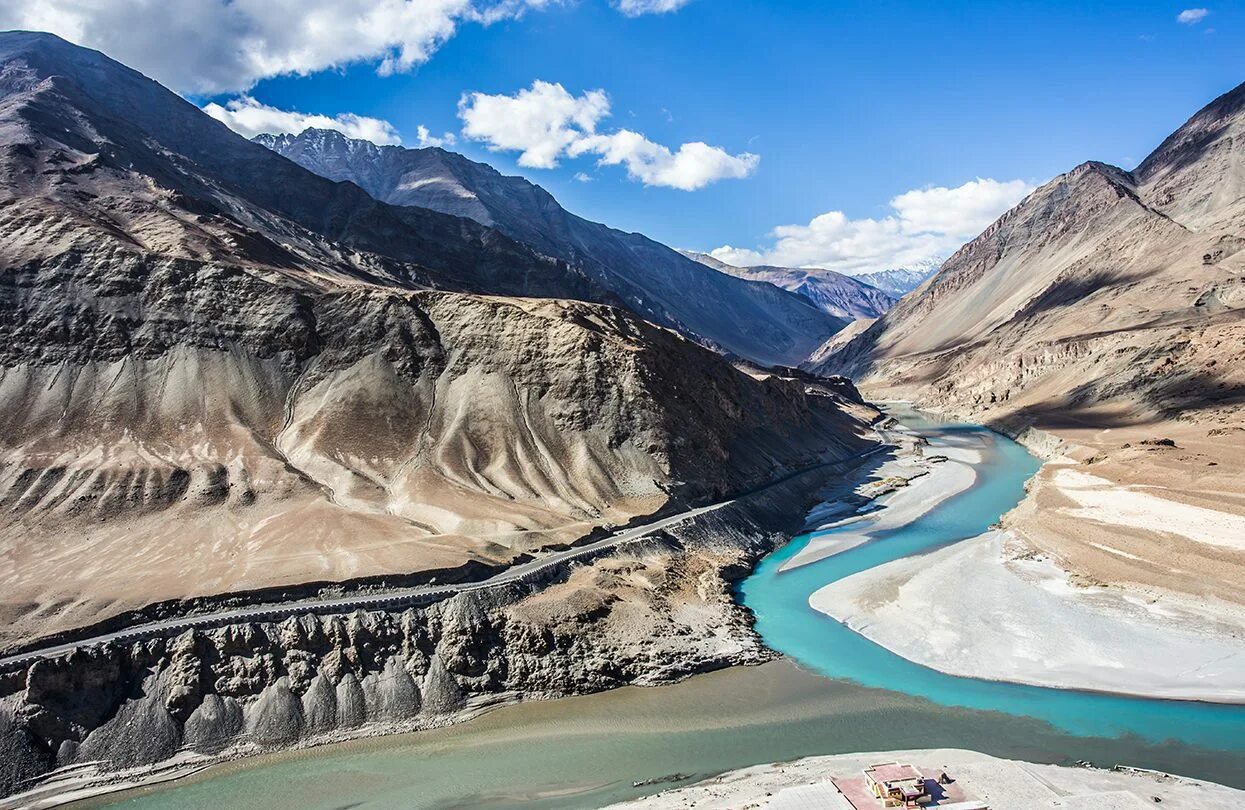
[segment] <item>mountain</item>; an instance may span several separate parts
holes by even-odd
[[[922,261],[910,267],[888,269],[855,276],[857,280],[882,290],[897,299],[910,293],[935,274],[944,260],[939,258]]]
[[[618,300],[575,264],[543,253],[475,221],[418,207],[383,204],[351,183],[331,182],[232,132],[157,83],[104,56],[46,34],[0,33],[0,557],[6,561],[0,607],[5,645],[172,601],[389,575],[455,576],[577,540],[601,526],[756,486],[777,473],[862,447],[849,390],[737,371],[725,358],[620,308],[554,296]]]
[[[255,141],[329,179],[354,183],[379,200],[399,206],[418,206],[468,218],[492,227],[543,255],[554,257],[582,270],[600,288],[608,291],[639,315],[658,324],[675,328],[712,346],[762,364],[796,365],[847,322],[821,311],[804,298],[761,283],[713,271],[638,233],[625,233],[571,214],[542,188],[520,177],[504,176],[491,167],[438,148],[410,149],[351,139],[333,130],[309,129],[297,135],[260,135]]]
[[[821,310],[836,317],[851,320],[876,318],[891,308],[897,299],[857,278],[818,268],[789,268],[770,266],[737,267],[723,262],[708,254],[691,251],[680,251],[684,255],[718,271],[742,278],[764,281],[803,296],[811,301]]]
[[[1013,522],[1025,539],[1088,582],[1127,583],[1240,604],[1245,575],[1242,557],[1176,514],[1196,505],[1204,525],[1230,525],[1245,513],[1245,202],[1245,89],[1245,84],[1215,100],[1180,127],[1133,171],[1091,160],[1039,187],[947,260],[931,280],[816,366],[819,371],[850,374],[872,396],[914,400],[928,407],[994,425],[1030,441],[1053,460],[1034,481]],[[1143,519],[1135,502],[1142,491],[1170,502],[1171,521]],[[1103,508],[1075,509],[1092,496]]]

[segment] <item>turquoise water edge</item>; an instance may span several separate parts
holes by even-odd
[[[842,554],[783,572],[779,568],[810,540],[802,535],[766,558],[737,588],[737,597],[755,613],[757,631],[786,661],[699,675],[675,686],[620,689],[600,694],[506,707],[450,728],[334,745],[229,763],[169,786],[155,786],[90,800],[84,806],[118,806],[148,810],[236,807],[313,810],[344,808],[532,807],[589,807],[632,798],[743,766],[813,755],[911,748],[962,747],[1010,758],[1067,764],[1080,759],[1153,768],[1245,787],[1245,707],[1136,698],[1025,686],[949,676],[904,660],[808,606],[810,594],[832,581],[900,557],[929,551],[983,532],[1019,501],[1039,462],[1016,443],[978,426],[946,423],[904,411],[902,419],[938,444],[970,446],[981,452],[977,483],[913,523]]]
[[[943,705],[992,710],[1042,719],[1073,735],[1114,737],[1127,734],[1157,742],[1172,740],[1227,750],[1245,751],[1245,707],[1185,701],[1136,699],[1100,693],[1045,688],[950,676],[902,659],[809,606],[808,596],[826,584],[900,557],[927,552],[982,533],[1023,498],[1025,483],[1040,465],[1021,445],[980,427],[961,424],[936,424],[907,414],[904,421],[928,433],[934,453],[940,444],[971,445],[983,454],[976,485],[908,526],[881,536],[875,541],[821,561],[780,572],[781,566],[807,544],[810,535],[801,536],[766,558],[738,589],[742,600],[756,615],[756,629],[768,645],[822,675],[924,697]]]

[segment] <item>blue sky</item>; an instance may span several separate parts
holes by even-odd
[[[792,260],[834,260],[851,240],[870,240],[870,229],[847,228],[857,222],[896,223],[893,232],[912,226],[890,201],[907,191],[941,187],[953,190],[980,177],[1014,185],[973,189],[991,197],[942,238],[894,250],[882,246],[857,268],[953,243],[1029,188],[1091,157],[1130,168],[1200,106],[1245,80],[1245,11],[1240,3],[1214,3],[1178,22],[1178,14],[1201,6],[1160,2],[757,2],[693,0],[670,12],[626,15],[606,0],[526,0],[537,8],[498,10],[499,21],[485,26],[458,13],[452,35],[439,35],[421,58],[378,76],[381,49],[352,61],[329,50],[321,61],[295,67],[310,74],[262,77],[263,69],[216,81],[220,93],[202,92],[192,66],[177,64],[176,30],[152,41],[173,55],[150,56],[129,39],[109,38],[99,22],[76,20],[77,29],[58,32],[102,49],[164,81],[198,103],[224,103],[242,93],[272,108],[330,115],[347,113],[390,121],[406,145],[415,145],[418,126],[457,135],[456,151],[538,182],[576,213],[683,247],[709,249],[731,244],[775,257],[774,227],[794,224]],[[596,166],[601,149],[574,158],[561,154],[556,169],[519,166],[519,151],[489,151],[487,142],[463,137],[458,104],[466,92],[511,96],[539,81],[561,84],[571,97],[602,89],[611,112],[596,123],[596,132],[634,131],[675,151],[682,143],[702,141],[729,157],[753,152],[760,160],[744,179],[721,179],[690,191],[639,182],[622,165]],[[274,23],[229,21],[229,30],[213,31],[210,17],[201,36],[235,37],[235,28]],[[963,203],[955,196],[914,200],[928,208]],[[829,212],[842,212],[840,219],[820,221],[830,231],[812,233],[809,222]]]

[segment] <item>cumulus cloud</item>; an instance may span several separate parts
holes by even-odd
[[[1031,191],[1032,187],[1022,180],[1000,181],[978,178],[955,188],[937,187],[909,191],[893,198],[890,202],[902,223],[905,231],[912,233],[931,232],[955,235],[974,235],[982,230]]]
[[[445,147],[454,145],[457,141],[456,137],[453,133],[447,132],[438,137],[432,135],[427,127],[419,124],[416,129],[417,145],[422,148],[433,147]]]
[[[249,139],[261,133],[282,133],[297,134],[308,128],[337,130],[351,138],[368,140],[379,145],[402,143],[397,131],[389,121],[347,113],[332,116],[302,113],[266,105],[245,94],[223,104],[211,103],[203,108],[206,113]],[[427,134],[426,128],[420,127],[421,132]]]
[[[179,0],[174,4],[157,0],[0,0],[0,28],[50,31],[80,45],[97,48],[178,91],[211,95],[247,90],[262,78],[286,74],[305,75],[354,62],[374,62],[382,75],[405,71],[426,61],[465,22],[488,24],[553,4],[557,0]]]
[[[1199,23],[1209,15],[1209,10],[1205,8],[1193,8],[1183,10],[1178,14],[1176,19],[1180,23],[1188,25],[1193,25]]]
[[[936,256],[948,255],[1032,191],[1032,186],[1022,180],[1004,181],[979,178],[954,188],[936,187],[908,191],[889,200],[893,214],[880,218],[852,219],[839,210],[821,214],[804,225],[781,225],[772,230],[773,245],[759,250],[726,245],[709,252],[718,259],[741,266],[764,264],[801,267],[820,267],[851,274],[914,265]]]
[[[603,90],[592,90],[576,98],[561,85],[537,80],[530,88],[522,90],[512,96],[471,93],[463,96],[459,104],[459,115],[463,122],[463,134],[470,139],[484,141],[492,151],[519,151],[518,165],[534,168],[555,168],[558,164],[558,159],[578,140],[595,132],[596,124],[609,114],[609,100]]]
[[[593,182],[594,178],[586,173],[582,172],[577,172],[574,176],[574,180],[581,183],[586,183]]]
[[[617,0],[612,4],[624,15],[634,17],[649,14],[659,14],[673,12],[685,6],[691,0]]]
[[[638,132],[623,129],[608,133],[597,133],[598,124],[610,114],[608,95],[603,90],[592,90],[575,97],[560,84],[536,80],[531,87],[509,96],[468,93],[460,99],[459,112],[465,137],[483,142],[491,151],[517,151],[519,165],[534,168],[555,168],[564,157],[595,156],[598,165],[620,165],[626,167],[629,177],[648,185],[694,190],[718,180],[747,177],[755,170],[760,158],[750,152],[733,155],[720,148],[700,142],[683,143],[676,151],[654,142]]]

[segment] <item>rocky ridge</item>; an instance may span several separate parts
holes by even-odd
[[[546,190],[520,177],[504,176],[491,167],[439,148],[409,149],[397,146],[378,146],[328,130],[309,129],[297,135],[259,135],[255,140],[325,178],[357,184],[378,200],[401,206],[417,206],[469,218],[492,228],[546,256],[554,257],[581,269],[594,283],[647,320],[677,329],[720,350],[760,364],[797,365],[849,319],[811,305],[808,300],[758,280],[710,270],[641,234],[623,232],[569,213]]]
[[[912,292],[936,273],[943,262],[944,258],[932,258],[915,264],[909,267],[893,268],[858,275],[856,279],[883,291],[898,299]]]

